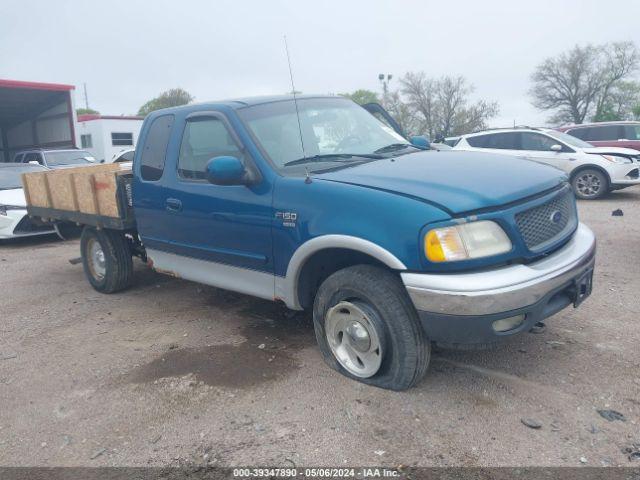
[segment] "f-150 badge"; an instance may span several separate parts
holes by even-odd
[[[282,226],[287,227],[291,227],[296,228],[297,213],[293,212],[276,212],[276,218],[281,219],[283,222]]]

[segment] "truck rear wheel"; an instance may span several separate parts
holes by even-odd
[[[316,338],[326,363],[333,368],[348,377],[374,386],[395,390],[404,390],[418,383],[426,372],[430,357],[430,344],[421,327],[415,310],[399,278],[388,270],[368,265],[359,265],[342,269],[328,277],[320,286],[314,302],[313,316]]]
[[[92,287],[102,293],[113,293],[124,289],[130,286],[133,272],[133,263],[129,243],[122,232],[111,230],[98,230],[92,227],[85,227],[82,232],[81,239],[81,252],[85,274]]]

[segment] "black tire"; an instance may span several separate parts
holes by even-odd
[[[592,168],[584,168],[572,175],[571,184],[577,198],[587,200],[591,200],[601,198],[610,191],[609,181],[606,175],[600,170]]]
[[[322,283],[315,297],[313,312],[314,327],[317,341],[325,361],[330,367],[350,378],[378,387],[394,390],[405,390],[419,382],[426,373],[430,358],[431,345],[420,325],[417,313],[400,280],[393,272],[378,267],[367,265],[358,265],[335,272]],[[351,302],[368,313],[370,322],[375,327],[381,348],[381,363],[376,373],[366,378],[354,375],[343,366],[333,353],[327,337],[326,325],[328,312],[341,302]]]
[[[85,275],[94,289],[102,293],[113,293],[128,288],[131,283],[133,275],[133,263],[129,243],[122,232],[105,229],[98,230],[92,227],[85,226],[82,232],[81,239],[81,251],[83,267]],[[91,252],[94,245],[102,250],[103,257],[99,272],[96,262],[90,258]]]

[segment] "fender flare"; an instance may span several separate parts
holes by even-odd
[[[372,257],[394,270],[407,270],[406,266],[397,257],[387,250],[368,240],[353,236],[332,234],[316,237],[307,241],[298,247],[290,259],[285,277],[275,277],[275,297],[283,300],[290,309],[302,310],[298,297],[298,283],[300,274],[305,263],[312,255],[319,251],[332,248],[339,248],[359,251]]]

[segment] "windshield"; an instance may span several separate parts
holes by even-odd
[[[296,107],[293,101],[282,101],[253,106],[239,110],[238,114],[243,119],[277,168],[286,168],[285,164],[301,164],[295,160],[306,158],[320,163],[339,162],[362,161],[361,154],[370,160],[377,151],[387,146],[401,144],[410,146],[406,140],[389,127],[378,120],[363,108],[349,100],[340,98],[323,98],[319,99],[301,99],[297,101],[300,120],[299,126],[296,112]]]
[[[86,164],[95,162],[94,157],[89,152],[80,150],[74,150],[72,151],[54,151],[46,152],[46,162],[48,166]]]
[[[582,140],[578,138],[562,132],[554,131],[550,131],[546,133],[548,133],[554,138],[563,142],[571,146],[578,148],[592,148],[593,145]]]
[[[22,188],[21,174],[36,171],[47,171],[44,167],[33,165],[21,165],[17,166],[6,167],[4,166],[0,167],[0,190]]]

